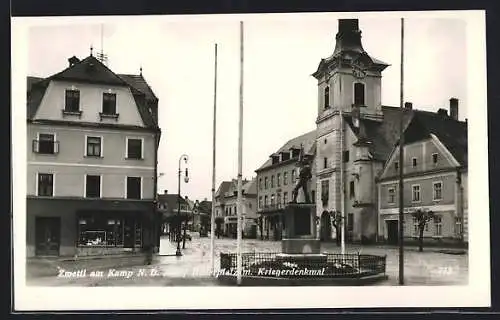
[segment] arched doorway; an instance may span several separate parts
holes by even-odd
[[[320,229],[320,240],[323,241],[329,241],[332,239],[331,234],[332,236],[331,216],[331,214],[327,211],[323,211],[323,212],[321,216]]]

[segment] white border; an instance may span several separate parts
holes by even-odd
[[[12,108],[13,141],[12,145],[13,187],[14,267],[14,309],[19,310],[78,310],[101,309],[113,310],[128,309],[185,309],[294,308],[330,308],[337,307],[348,308],[371,307],[485,307],[491,304],[489,228],[488,152],[486,82],[485,23],[485,11],[430,11],[424,12],[312,13],[301,15],[306,19],[332,19],[332,25],[339,18],[392,18],[420,16],[442,18],[463,18],[467,20],[467,78],[467,101],[474,101],[474,112],[468,113],[469,138],[469,154],[474,156],[469,158],[469,209],[476,214],[469,215],[469,284],[464,286],[346,287],[268,287],[264,288],[254,287],[168,287],[164,288],[148,287],[127,287],[123,288],[101,287],[88,288],[72,287],[47,288],[43,287],[27,287],[25,282],[26,238],[26,108],[18,107]],[[40,24],[53,25],[91,23],[99,24],[134,19],[134,23],[148,23],[166,18],[151,16],[125,17],[97,17],[17,18],[12,18],[12,57],[12,88],[13,106],[25,106],[26,90],[27,33],[29,25]],[[251,14],[247,15],[213,15],[171,16],[171,21],[212,21],[234,21],[236,30],[238,21],[242,20],[268,21],[298,14],[272,14],[262,15]],[[207,296],[217,298],[207,300]]]

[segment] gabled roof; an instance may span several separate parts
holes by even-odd
[[[431,133],[436,136],[462,165],[467,165],[467,126],[465,122],[454,120],[448,116],[426,111],[411,109],[413,110],[403,109],[403,126],[405,133],[405,143],[416,141],[430,137]],[[359,124],[364,129],[365,137],[370,143],[370,152],[375,160],[383,161],[387,161],[391,153],[398,143],[400,135],[399,130],[399,123],[402,110],[396,107],[382,106],[383,121],[378,121],[361,118]],[[354,126],[350,115],[343,115],[353,132],[359,137],[360,129]]]
[[[231,187],[232,181],[223,181],[219,186],[215,194],[216,199],[217,198],[225,194],[229,189]]]
[[[274,154],[278,154],[281,152],[288,152],[291,148],[295,148],[300,149],[301,145],[302,145],[306,154],[315,154],[316,129],[314,130],[294,138],[285,143],[282,147],[277,150]],[[261,167],[260,167],[255,171],[259,171],[268,167],[272,165],[272,159],[268,158]]]
[[[47,78],[33,77],[27,77],[27,89],[28,93],[27,110],[27,119],[32,120],[40,104],[48,85],[51,80],[61,80],[102,84],[116,85],[129,87],[131,90],[140,115],[146,127],[151,128],[159,128],[152,113],[149,109],[147,101],[152,101],[157,104],[158,100],[142,75],[120,75],[116,74],[103,64],[103,63],[93,56],[89,56],[58,73]]]
[[[205,200],[198,203],[198,211],[201,213],[205,213],[210,214],[212,210],[212,201],[209,201]]]
[[[96,83],[123,86],[128,86],[128,83],[112,71],[94,56],[91,55],[86,58],[72,65],[60,72],[49,77],[50,80],[64,80],[82,82]]]

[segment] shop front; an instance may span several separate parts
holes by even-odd
[[[99,199],[93,200],[69,199],[47,199],[27,198],[27,232],[26,236],[27,252],[27,257],[40,256],[69,256],[100,255],[122,253],[128,251],[137,251],[149,245],[158,245],[160,226],[154,215],[154,208],[152,202],[143,200],[138,201],[108,200]]]

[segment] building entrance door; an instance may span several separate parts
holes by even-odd
[[[386,220],[387,232],[387,240],[388,244],[395,245],[399,244],[398,243],[398,233],[399,235],[398,228],[398,220]]]
[[[35,254],[38,256],[59,256],[60,240],[60,236],[61,224],[60,217],[37,217],[35,220],[35,229],[36,245]]]

